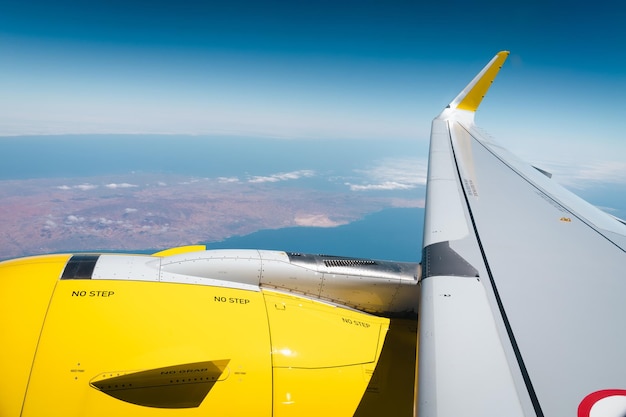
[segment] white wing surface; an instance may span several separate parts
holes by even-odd
[[[546,174],[519,160],[482,133],[474,124],[474,113],[509,53],[500,52],[432,123],[423,248],[423,275],[421,279],[418,416],[592,416],[600,411],[604,415],[624,416],[626,412],[626,334],[623,323],[626,318],[626,225],[597,209],[558,185]]]

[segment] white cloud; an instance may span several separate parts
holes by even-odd
[[[588,161],[582,164],[557,162],[539,162],[536,166],[553,174],[553,178],[561,184],[570,187],[580,189],[588,188],[600,183],[607,184],[626,184],[626,162],[620,161]]]
[[[117,184],[115,183],[111,183],[104,186],[110,189],[125,188],[133,188],[138,187],[137,185],[126,183],[121,183]]]
[[[358,185],[346,183],[350,188],[350,190],[355,191],[382,190],[403,190],[415,188],[416,185],[413,184],[401,183],[394,181],[384,181],[386,182],[374,184]]]
[[[388,190],[403,190],[412,189],[426,184],[427,168],[427,163],[426,159],[414,158],[386,158],[379,161],[376,166],[368,170],[357,170],[356,172],[364,177],[363,183],[359,184],[350,183],[350,182],[345,183],[353,191]]]
[[[235,177],[218,177],[218,181],[221,183],[237,183],[240,181],[239,178]]]
[[[65,185],[56,186],[57,189],[64,190],[79,189],[77,190],[86,191],[93,190],[98,188],[100,186],[88,183],[83,184],[75,185],[71,186]],[[110,189],[127,188],[134,188],[139,186],[128,183],[111,183],[103,186]],[[166,185],[163,183],[159,183],[159,185]]]
[[[125,208],[124,213],[129,214],[129,213],[133,213],[138,211],[138,209],[132,208]]]
[[[277,182],[297,179],[311,177],[315,175],[315,172],[312,170],[300,170],[284,173],[278,173],[267,176],[256,176],[252,177],[247,181],[250,183],[256,183]]]
[[[82,184],[71,187],[74,188],[84,191],[92,190],[98,188],[98,186],[96,185],[90,184],[86,183],[88,184]]]
[[[68,215],[66,218],[65,223],[68,224],[79,223],[84,221],[86,219],[83,217],[72,215]]]
[[[52,229],[57,227],[57,223],[52,220],[49,219],[45,221],[45,224],[44,229]]]
[[[76,185],[72,186],[64,185],[58,186],[55,188],[62,190],[66,190],[77,189],[82,191],[86,191],[91,190],[98,188],[98,186],[92,184],[86,183],[84,184]]]
[[[192,178],[187,181],[178,182],[178,185],[189,185],[197,183],[201,180],[196,178]]]
[[[578,170],[577,177],[583,180],[590,181],[626,184],[626,162],[610,161],[603,162],[598,162],[582,166]]]

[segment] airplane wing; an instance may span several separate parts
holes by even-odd
[[[543,172],[517,159],[481,131],[474,123],[474,114],[509,53],[504,51],[497,54],[473,80],[432,123],[423,247],[419,327],[418,416],[624,416],[626,411],[626,342],[622,324],[626,314],[626,225],[594,207],[558,185]]]

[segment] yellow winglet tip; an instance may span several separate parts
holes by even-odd
[[[475,112],[478,108],[498,73],[500,69],[511,52],[505,50],[499,52],[492,59],[460,94],[453,101],[449,107]]]

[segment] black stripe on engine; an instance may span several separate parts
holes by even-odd
[[[96,263],[100,255],[95,255],[92,254],[88,255],[75,255],[71,257],[66,266],[60,279],[91,279]]]

